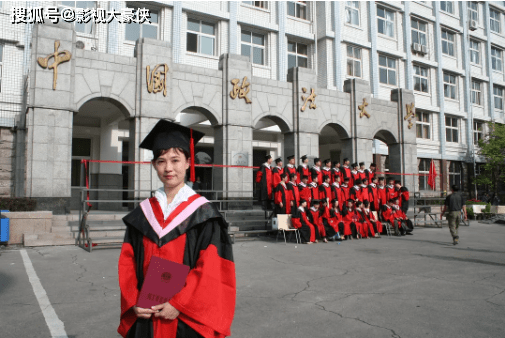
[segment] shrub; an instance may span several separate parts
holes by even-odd
[[[36,200],[28,198],[0,198],[0,210],[8,210],[13,212],[18,211],[34,211],[36,207]]]

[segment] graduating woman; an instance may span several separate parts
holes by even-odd
[[[194,145],[203,137],[201,133],[165,120],[160,120],[143,141],[139,147],[153,151],[152,164],[163,184],[153,197],[145,200],[135,209],[123,218],[126,228],[125,237],[120,254],[118,268],[121,297],[121,312],[118,332],[124,337],[148,338],[161,337],[179,338],[222,337],[229,336],[234,313],[236,294],[235,269],[227,223],[214,205],[196,193],[184,183],[186,172],[194,158]],[[141,308],[136,306],[150,260],[154,256],[189,266],[190,270],[183,288],[168,301],[150,308]],[[191,176],[194,177],[194,165],[191,166]]]

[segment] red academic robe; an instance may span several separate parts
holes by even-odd
[[[353,234],[349,226],[348,230],[348,234],[344,234],[346,232],[344,223],[342,221],[342,216],[340,212],[335,211],[335,209],[331,209],[330,212],[330,217],[328,221],[330,225],[336,232],[340,232],[341,235],[348,235]]]
[[[296,210],[299,207],[300,195],[298,187],[295,182],[289,181],[291,182],[288,182],[287,186],[289,194],[289,200],[294,202],[293,203],[292,211]]]
[[[380,209],[380,204],[378,190],[377,186],[373,183],[372,183],[368,186],[369,194],[370,206],[372,210],[377,211],[381,210]]]
[[[302,242],[314,242],[316,238],[316,230],[313,224],[307,218],[305,210],[300,206],[294,213],[291,219],[293,227],[299,230]]]
[[[365,172],[367,179],[368,177],[368,181],[370,184],[375,176],[375,172],[369,169],[366,169]]]
[[[346,229],[350,229],[352,235],[352,231],[351,224],[353,223],[355,224],[356,230],[359,234],[362,234],[362,231],[363,225],[359,220],[358,216],[355,210],[355,209],[350,210],[346,208],[343,215],[342,220]],[[346,232],[345,235],[349,235]],[[344,231],[347,232],[347,230]]]
[[[356,185],[355,184],[354,182],[359,179],[360,179],[360,175],[358,171],[351,171],[351,180],[349,181],[349,185],[352,186]]]
[[[320,199],[319,189],[318,185],[314,182],[311,182],[309,185],[309,187],[311,195],[310,194],[311,198],[309,199],[314,200],[314,199],[316,200]]]
[[[360,186],[362,202],[366,201],[370,201],[369,192],[368,186],[364,185],[362,185]]]
[[[387,204],[387,195],[386,188],[383,186],[377,186],[377,192],[378,194],[380,207],[381,207],[386,204]]]
[[[351,186],[353,185],[351,173],[351,169],[348,167],[344,165],[341,169],[342,175],[343,176],[342,179],[341,183],[343,184],[345,178],[349,178],[349,183],[347,183]]]
[[[407,187],[401,187],[400,190],[400,203],[402,211],[405,213],[407,212],[409,207],[410,193]]]
[[[259,183],[259,190],[258,197],[259,201],[272,200],[272,172],[271,167],[268,167],[263,163],[260,168],[257,172],[256,179],[256,183]]]
[[[297,184],[300,183],[301,178],[299,176],[297,172],[297,170],[295,166],[290,164],[287,164],[284,168],[284,174],[285,172],[288,176],[288,180],[290,181],[291,180],[290,175],[293,174],[297,174],[297,178],[296,182]]]
[[[357,213],[360,220],[363,225],[362,232],[363,237],[375,236],[375,232],[372,224],[366,216],[366,214],[364,210],[360,209]]]
[[[317,226],[319,234],[322,238],[326,237],[326,233],[322,219],[320,217],[319,213],[319,209],[313,210],[315,209],[311,207],[309,210],[308,218],[311,223],[315,226]]]
[[[332,169],[330,168],[324,167],[321,169],[322,175],[322,177],[327,176],[330,178],[330,185],[333,181],[332,173]],[[320,184],[324,181],[322,180],[318,182]]]
[[[390,222],[393,225],[395,219],[398,218],[395,214],[395,210],[393,210],[389,205],[388,207],[386,204],[385,209],[382,214],[383,220]]]
[[[362,194],[362,190],[360,186],[353,186],[349,191],[349,198],[355,200],[353,201],[360,200],[358,201],[363,201]]]
[[[308,203],[310,203],[311,199],[311,191],[309,187],[302,182],[300,184],[299,182],[298,188],[300,196],[300,199],[304,199]]]
[[[332,189],[332,199],[337,199],[339,203],[339,207],[341,207],[346,204],[346,200],[343,192],[340,186],[335,183],[333,183],[331,187]]]
[[[319,199],[323,199],[327,198],[330,203],[332,198],[331,186],[328,184],[324,183],[320,185],[319,186]]]
[[[274,167],[272,170],[272,185],[273,189],[275,189],[281,181],[281,174],[283,174],[284,170],[283,168],[279,167]]]
[[[276,207],[277,214],[289,214],[291,210],[290,205],[288,200],[288,196],[289,194],[285,185],[281,183],[280,183],[275,187],[274,203]],[[282,203],[282,207],[279,205]]]
[[[386,195],[387,201],[388,201],[393,198],[395,198],[399,196],[398,192],[395,188],[394,186],[388,186],[390,185],[386,186]]]
[[[367,176],[367,175],[365,171],[360,169],[358,171],[359,178],[362,180],[363,180],[368,177]]]
[[[342,206],[346,205],[347,201],[348,200],[350,199],[350,189],[348,185],[342,184],[341,186],[341,190],[342,192],[346,203],[345,203],[340,206],[344,207]]]
[[[233,260],[231,240],[228,234],[228,225],[215,206],[196,193],[180,205],[165,220],[156,197],[145,200],[135,209],[123,218],[126,228],[124,242],[121,249],[118,265],[118,276],[121,296],[120,324],[117,331],[124,337],[158,338],[213,337],[211,338],[230,336],[230,329],[234,314],[236,294],[235,267]],[[168,302],[181,312],[175,320],[165,320],[153,316],[149,319],[138,319],[132,308],[137,302],[147,269],[152,255],[190,266],[190,271],[183,289]]]
[[[381,222],[374,216],[373,212],[369,210],[365,210],[365,216],[369,222],[374,223],[379,234],[382,233],[383,229],[383,226]]]
[[[311,179],[310,170],[308,166],[301,165],[299,166],[298,167],[298,178],[297,182],[300,183],[304,175],[308,177],[308,183],[311,183],[312,180]]]
[[[320,168],[315,166],[314,166],[310,169],[311,175],[317,175],[318,179],[318,184],[321,184],[323,181],[323,174]]]
[[[333,184],[336,180],[335,178],[338,176],[341,177],[340,183],[341,182],[343,182],[343,175],[340,169],[335,167],[332,170],[332,179],[331,183]]]

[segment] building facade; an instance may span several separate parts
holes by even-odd
[[[275,156],[304,155],[341,160],[346,156],[355,161],[378,162],[380,171],[410,173],[427,173],[431,159],[435,159],[438,175],[436,191],[431,191],[424,176],[404,176],[404,183],[413,190],[432,195],[447,189],[450,183],[461,183],[469,190],[475,162],[481,162],[474,143],[486,133],[486,121],[504,123],[503,105],[505,84],[503,60],[505,6],[502,2],[150,2],[3,2],[0,33],[1,67],[0,117],[2,146],[1,193],[5,196],[28,196],[37,198],[51,210],[61,205],[75,209],[80,187],[86,183],[81,159],[113,161],[148,161],[151,155],[138,149],[138,144],[159,118],[167,118],[207,133],[197,148],[197,163],[258,165],[265,154]],[[9,16],[12,6],[82,6],[110,9],[149,7],[152,22],[141,24],[58,24],[12,25]],[[123,188],[146,191],[159,185],[148,164],[90,163],[88,180],[93,188]],[[207,188],[230,191],[230,196],[247,196],[253,192],[253,169],[224,168],[198,168]],[[54,71],[41,66],[38,60],[56,51],[69,51],[70,59],[58,65],[57,82],[54,86]]]

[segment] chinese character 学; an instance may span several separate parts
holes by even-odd
[[[230,91],[230,96],[233,100],[234,99],[238,96],[240,100],[240,98],[244,98],[246,102],[246,103],[250,104],[252,102],[247,96],[247,95],[250,91],[250,84],[251,83],[247,82],[247,77],[244,77],[241,85],[238,84],[240,80],[238,79],[232,79],[231,82],[233,84],[233,88],[231,92]]]
[[[358,108],[360,111],[360,118],[363,118],[361,117],[366,116],[368,118],[370,118],[370,114],[366,111],[366,106],[367,108],[368,104],[366,101],[366,98],[363,98],[363,104],[358,106]]]
[[[415,117],[415,109],[414,102],[410,103],[412,104],[406,104],[406,108],[407,112],[404,118],[404,120],[408,120],[409,121],[408,128],[411,129],[413,125],[412,119]]]
[[[168,71],[168,64],[157,64],[153,69],[151,73],[150,66],[147,66],[146,76],[147,80],[147,89],[149,93],[157,93],[163,91],[163,94],[166,98],[167,92],[167,88],[166,83]]]
[[[53,90],[57,89],[56,88],[57,78],[58,73],[57,68],[59,64],[66,62],[70,60],[72,56],[70,52],[66,50],[59,52],[58,50],[60,45],[60,41],[58,40],[54,42],[54,53],[49,55],[44,58],[40,57],[37,59],[39,64],[42,68],[53,69]],[[53,63],[49,65],[49,59],[54,58]]]
[[[301,111],[304,112],[306,108],[308,102],[310,102],[309,109],[316,109],[317,107],[315,103],[315,99],[317,95],[316,96],[315,91],[312,87],[311,89],[311,94],[308,96],[302,95],[301,98],[304,103],[302,107],[301,106]],[[306,94],[307,90],[305,87],[302,87],[302,92]]]

